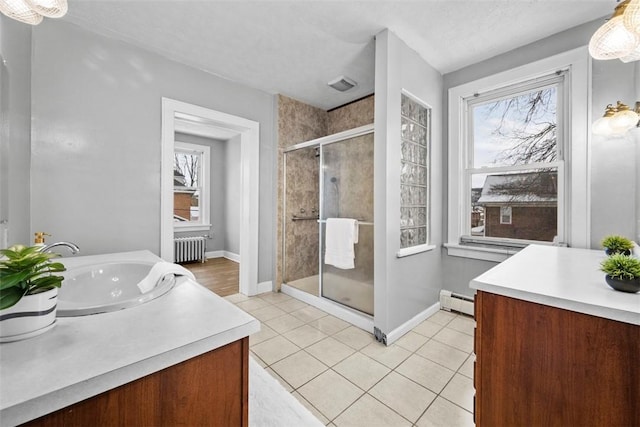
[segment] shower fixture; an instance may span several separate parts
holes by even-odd
[[[335,176],[330,178],[330,182],[333,184],[337,194],[338,192],[339,194],[338,184],[337,182],[338,180]]]
[[[330,178],[330,181],[333,185],[335,190],[336,204],[336,217],[340,217],[340,200],[339,187],[337,181],[339,180],[334,176]]]

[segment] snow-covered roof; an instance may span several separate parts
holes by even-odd
[[[487,176],[483,186],[481,195],[477,203],[482,205],[485,204],[535,204],[557,202],[557,173],[554,171],[546,171],[544,172],[533,172],[492,175]]]

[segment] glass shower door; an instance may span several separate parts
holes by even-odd
[[[373,132],[344,140],[323,145],[321,149],[321,213],[320,230],[321,244],[320,263],[322,296],[359,311],[373,315],[373,261],[374,257],[373,244]],[[358,220],[358,240],[354,247],[355,251],[354,268],[341,268],[325,263],[326,237],[326,221],[330,218],[352,218]]]

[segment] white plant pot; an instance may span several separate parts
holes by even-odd
[[[58,287],[48,291],[32,295],[25,296],[17,303],[13,306],[0,311],[0,342],[4,342],[15,341],[32,337],[45,332],[53,327],[56,319]]]

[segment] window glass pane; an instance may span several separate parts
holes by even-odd
[[[401,229],[401,243],[400,247],[403,248],[415,246],[426,243],[426,227],[419,227],[417,228],[411,228]]]
[[[430,109],[403,94],[401,98],[401,167],[400,178],[401,182],[400,191],[401,200],[400,217],[400,248],[406,248],[427,243],[428,208],[427,204],[428,194],[428,182],[430,123]]]
[[[190,215],[190,221],[193,221],[198,222],[200,219],[200,196],[201,192],[198,188],[193,194],[191,198]]]
[[[191,188],[198,187],[199,184],[200,160],[202,153],[190,153],[180,152],[176,150],[174,157],[174,186],[182,186]],[[175,180],[176,178],[178,181],[176,184]]]
[[[200,222],[200,201],[202,192],[200,178],[202,174],[202,152],[183,151],[176,149],[174,153],[174,222]]]
[[[528,164],[538,162],[549,162],[557,160],[557,114],[558,92],[557,85],[538,89],[506,98],[472,105],[473,168]]]
[[[552,241],[557,232],[557,203],[558,193],[557,168],[547,168],[509,173],[477,174],[472,175],[470,231],[472,236],[478,236],[543,241]]]
[[[511,224],[512,211],[512,207],[510,206],[504,206],[500,207],[500,223],[503,224]]]

